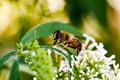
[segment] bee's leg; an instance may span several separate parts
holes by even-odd
[[[62,43],[62,42],[61,38],[58,43]]]
[[[69,42],[67,41],[63,43],[66,47],[69,45]]]
[[[82,44],[80,42],[77,48],[77,55],[78,55],[82,48]]]
[[[64,42],[64,45],[67,45],[68,43],[69,42]]]
[[[77,56],[79,54],[80,50],[78,48],[77,51]]]
[[[68,47],[75,49],[77,48],[74,46],[73,46],[68,45]]]
[[[82,47],[82,45],[79,41],[78,46],[78,50],[81,51]]]
[[[56,39],[53,44],[54,46],[57,42],[57,41]]]

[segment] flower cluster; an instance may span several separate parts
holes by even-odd
[[[54,69],[51,57],[52,56],[48,55],[46,50],[42,48],[40,48],[37,40],[33,41],[35,42],[28,43],[23,46],[23,45],[22,43],[18,44],[17,54],[23,54],[21,55],[25,56],[25,62],[28,63],[28,64],[30,68],[33,72],[33,75],[36,76],[32,79],[34,80],[53,80],[51,79],[55,76],[54,75],[53,71]],[[25,47],[25,51],[24,49]]]
[[[105,50],[103,45],[102,43],[98,43],[91,37],[85,34],[83,35],[86,39],[82,44],[82,49],[77,56],[71,49],[67,49],[66,47],[62,46],[45,46],[41,47],[39,46],[37,41],[32,42],[24,45],[21,43],[18,45],[17,54],[23,54],[25,57],[25,62],[28,63],[29,66],[35,76],[33,79],[34,80],[120,80],[120,71],[119,66],[114,59],[115,58],[115,54],[110,57],[106,57],[107,51],[108,50]],[[56,58],[54,59],[51,58],[53,54],[54,53],[59,56],[61,53],[63,57],[62,60],[59,60],[59,66],[55,66],[53,62],[54,62]],[[56,62],[58,61],[57,59]],[[25,51],[24,49],[25,47]]]
[[[120,65],[116,64],[115,60],[113,60],[115,57],[115,55],[113,55],[110,57],[106,57],[107,52],[104,48],[103,44],[101,43],[97,44],[93,38],[89,36],[84,34],[84,37],[86,37],[86,41],[83,43],[82,44],[82,49],[79,54],[78,56],[71,55],[72,60],[71,61],[71,65],[70,67],[69,63],[67,59],[61,61],[60,67],[59,68],[58,73],[57,73],[55,78],[52,79],[54,80],[60,80],[58,79],[67,80],[120,80],[120,71],[119,66]]]

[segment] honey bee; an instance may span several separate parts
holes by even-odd
[[[70,33],[58,30],[53,33],[53,37],[54,43],[52,44],[56,45],[57,43],[62,44],[74,49],[77,49],[77,56],[78,54],[81,50],[82,49],[82,45],[79,39],[72,34]]]

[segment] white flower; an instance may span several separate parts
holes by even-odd
[[[47,52],[50,56],[52,52],[50,49],[47,49]]]
[[[33,80],[37,80],[37,78],[35,77],[33,77]]]
[[[31,52],[29,50],[26,50],[22,51],[22,54],[25,54]]]
[[[59,71],[61,71],[66,72],[70,70],[69,63],[67,60],[62,60],[60,66]]]
[[[35,56],[36,55],[35,51],[32,51],[32,56]]]
[[[84,43],[82,43],[82,50],[80,51],[78,56],[71,55],[72,60],[71,61],[71,68],[69,65],[69,61],[68,63],[67,59],[61,61],[59,69],[59,71],[68,72],[70,72],[72,76],[71,80],[77,80],[75,76],[77,76],[82,80],[87,80],[85,79],[94,80],[120,80],[120,72],[119,65],[117,64],[115,64],[115,59],[114,61],[115,55],[113,55],[110,57],[106,57],[105,55],[107,54],[107,50],[104,49],[104,45],[102,43],[98,43],[94,40],[95,39],[85,34],[83,35],[86,39]],[[68,77],[66,77],[66,80],[69,79]],[[77,60],[74,59],[76,58]],[[63,50],[62,48],[61,50]]]
[[[75,77],[71,76],[71,80],[74,80],[74,78]]]
[[[32,71],[35,76],[37,73],[36,71]]]
[[[120,80],[120,70],[119,70],[117,75],[115,79],[116,80]]]
[[[54,77],[52,80],[56,80]]]

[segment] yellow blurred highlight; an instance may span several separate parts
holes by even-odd
[[[65,5],[65,1],[63,0],[48,0],[48,7],[51,12],[55,12],[59,10],[62,11],[64,9]]]
[[[0,5],[0,37],[4,31],[10,23],[10,17],[11,7],[9,3],[8,2],[4,2],[4,5],[3,3],[1,7]]]
[[[96,20],[94,16],[90,15],[89,15],[84,18],[83,19],[83,26],[81,30],[83,31],[81,32],[85,32],[83,33],[88,34],[93,37],[97,40],[104,42],[104,41],[108,39],[108,36],[104,31],[101,24]]]

